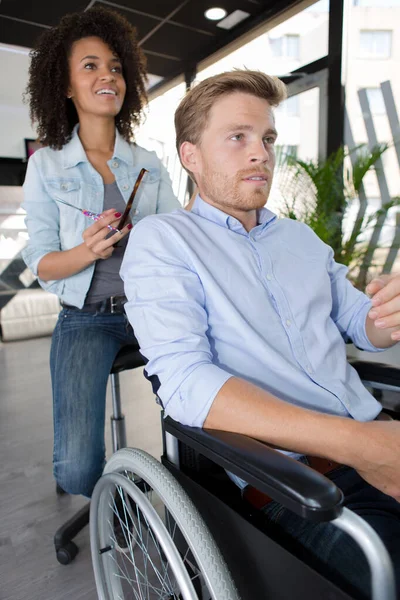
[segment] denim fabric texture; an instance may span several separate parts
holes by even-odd
[[[53,334],[50,359],[53,396],[54,438],[54,450],[53,459],[55,480],[67,493],[91,496],[94,486],[101,475],[105,462],[105,444],[104,437],[106,389],[109,372],[117,354],[123,346],[138,343],[124,314],[94,313],[64,308],[60,314]]]
[[[90,496],[97,480],[101,475],[105,458],[104,428],[106,387],[111,366],[117,353],[124,344],[136,343],[131,329],[124,314],[91,313],[68,308],[61,311],[53,336],[51,352],[51,368],[54,414],[54,472],[57,482],[66,492]],[[55,202],[57,198],[79,208],[101,213],[104,208],[104,184],[101,175],[90,163],[79,138],[77,124],[69,141],[59,152],[47,147],[39,150],[30,158],[24,185],[24,204],[29,241],[23,252],[23,259],[36,276],[40,260],[50,252],[68,250],[81,244],[83,231],[93,223],[77,209]],[[137,145],[127,143],[116,130],[114,152],[107,164],[115,177],[115,183],[126,205],[140,170],[144,167],[147,171],[135,198],[129,217],[134,226],[145,216],[159,212],[169,211],[181,206],[173,193],[169,175],[154,152],[149,152]],[[44,289],[56,294],[63,304],[81,309],[85,302],[95,268],[95,264],[65,279],[38,282]],[[112,294],[122,294],[120,285]]]
[[[29,160],[24,187],[24,201],[22,206],[27,211],[26,223],[29,235],[29,241],[22,254],[24,260],[33,273],[37,276],[37,268],[41,258],[50,252],[70,249],[82,243],[82,232],[93,223],[79,211],[55,201],[56,197],[77,207],[99,213],[103,212],[104,196],[104,184],[101,176],[90,163],[78,136],[78,126],[75,126],[71,140],[61,150],[56,151],[47,147],[37,151]],[[128,144],[116,130],[116,138],[113,156],[107,163],[114,176],[119,190],[126,204],[129,198],[139,172],[143,167],[148,170],[139,188],[131,212],[131,221],[134,225],[147,215],[170,211],[181,206],[173,193],[168,173],[154,152],[150,152],[135,144]],[[56,294],[65,304],[82,307],[92,279],[95,264],[66,279],[47,281],[39,280],[40,285],[45,289]]]

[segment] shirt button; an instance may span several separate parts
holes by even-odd
[[[269,281],[273,280],[272,279],[271,275],[269,274],[267,274],[266,279]]]
[[[291,322],[288,318],[286,321],[286,324],[289,328],[291,326]]]
[[[309,374],[312,374],[313,372],[312,368],[309,366],[308,365],[307,369],[306,369]]]
[[[112,162],[112,167],[114,168],[118,168],[119,166],[119,162],[115,160],[115,161]]]

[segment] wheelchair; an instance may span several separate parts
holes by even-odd
[[[262,524],[259,512],[244,502],[240,490],[227,475],[228,470],[297,514],[316,522],[330,521],[351,535],[363,550],[370,566],[372,600],[393,600],[397,599],[392,563],[384,545],[371,527],[361,518],[343,506],[342,493],[333,482],[305,465],[247,436],[221,431],[205,430],[183,426],[168,417],[163,421],[163,454],[160,462],[139,449],[122,448],[111,457],[93,493],[90,512],[90,531],[92,558],[98,596],[102,600],[126,599],[239,600],[289,600],[306,598],[312,600],[359,600],[353,590],[339,585],[301,560],[293,549]],[[400,369],[378,363],[350,360],[366,386],[381,400],[384,408],[395,418],[400,416],[400,393]]]

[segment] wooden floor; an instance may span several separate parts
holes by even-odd
[[[97,600],[92,571],[88,527],[75,538],[80,550],[74,562],[67,566],[60,566],[55,557],[53,537],[58,527],[75,513],[86,502],[81,497],[57,496],[52,475],[52,412],[48,360],[51,338],[38,339],[0,344],[0,593],[0,600]],[[128,445],[140,447],[159,457],[161,448],[159,409],[154,400],[149,383],[143,377],[141,369],[120,374],[123,408],[126,418]],[[109,419],[107,419],[107,444],[111,450]],[[108,393],[108,412],[111,412],[111,397]]]

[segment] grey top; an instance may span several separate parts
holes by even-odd
[[[124,287],[123,282],[119,275],[119,272],[129,235],[124,237],[114,250],[112,256],[104,260],[101,259],[97,260],[91,284],[85,300],[85,304],[98,302],[113,295],[124,295]],[[125,202],[120,192],[116,182],[109,184],[104,184],[104,203],[103,210],[107,210],[111,208],[115,208],[117,212],[123,213],[126,206]]]

